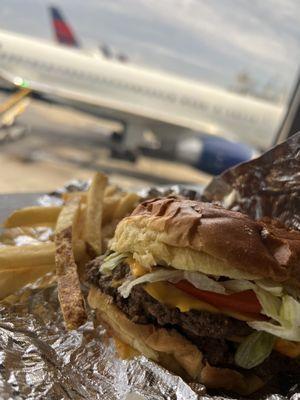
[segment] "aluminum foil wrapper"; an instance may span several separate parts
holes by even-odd
[[[58,302],[54,276],[50,274],[33,284],[24,288],[17,294],[9,297],[0,303],[0,399],[57,399],[144,400],[164,400],[229,399],[225,396],[210,396],[201,384],[184,382],[182,379],[143,357],[137,357],[131,360],[120,360],[116,355],[113,341],[107,338],[105,330],[102,326],[94,327],[94,313],[89,310],[89,318],[87,323],[76,331],[66,331],[64,325]],[[300,147],[300,135],[296,135],[288,141],[278,146],[258,159],[233,168],[213,180],[203,193],[194,189],[178,187],[167,188],[161,187],[143,191],[143,197],[171,194],[179,194],[187,197],[222,202],[225,206],[243,211],[256,218],[267,215],[277,217],[288,226],[299,229]],[[86,190],[86,183],[72,181],[72,185],[40,199],[42,205],[61,204],[60,194],[65,190]],[[295,385],[286,396],[275,394],[263,397],[269,400],[299,399],[298,389]],[[30,243],[32,235],[25,231],[22,235],[22,239],[13,244],[20,245]],[[35,235],[41,240],[49,240],[48,233],[42,230]]]
[[[287,226],[294,229],[300,230],[300,132],[299,132],[286,141],[278,145],[258,158],[254,160],[239,165],[226,171],[211,181],[204,191],[202,199],[209,201],[217,201],[223,204],[225,207],[246,213],[255,219],[266,217],[270,217],[278,219]]]
[[[107,339],[104,329],[100,326],[94,329],[92,313],[90,314],[89,321],[77,331],[67,332],[64,327],[62,316],[59,310],[56,286],[51,284],[41,287],[24,289],[21,295],[10,304],[3,303],[0,309],[1,313],[0,332],[0,399],[75,399],[97,399],[101,400],[124,399],[132,400],[147,399],[198,399],[197,394],[185,383],[179,378],[163,370],[155,364],[142,357],[128,361],[119,360],[116,356],[113,343]],[[200,384],[198,389],[202,389]]]

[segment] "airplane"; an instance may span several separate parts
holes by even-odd
[[[229,139],[243,141],[258,148],[263,148],[269,145],[270,140],[285,112],[284,107],[270,103],[264,100],[238,94],[216,87],[160,71],[152,70],[129,63],[121,63],[113,59],[108,59],[100,55],[96,57],[80,49],[79,43],[70,29],[63,28],[65,44],[69,46],[62,46],[51,42],[1,30],[0,35],[0,77],[20,88],[25,88],[49,97],[62,98],[65,102],[82,111],[121,122],[124,127],[121,146],[126,149],[134,150],[141,145],[144,140],[143,132],[149,131],[158,137],[162,147],[168,149],[172,155],[179,136],[191,133],[222,136]],[[54,26],[64,26],[64,22],[58,23]]]
[[[79,41],[77,39],[71,28],[65,21],[60,11],[57,7],[53,6],[50,6],[49,9],[51,17],[52,24],[53,26],[53,30],[55,34],[56,41],[61,44],[73,47],[80,47]]]
[[[85,51],[90,51],[91,54],[95,55],[95,52],[85,47],[79,42],[74,33],[70,25],[66,20],[62,14],[60,9],[55,6],[50,6],[49,9],[51,15],[51,19],[56,40],[58,43],[72,47],[82,48]],[[109,59],[113,59],[126,63],[129,61],[128,56],[123,53],[117,52],[112,49],[107,43],[104,43],[99,46],[100,53],[106,58]],[[207,140],[211,143],[212,138]]]
[[[56,42],[68,46],[73,47],[80,48],[87,52],[96,56],[100,54],[106,58],[118,60],[120,62],[128,62],[128,57],[123,53],[121,53],[105,43],[100,44],[96,49],[83,46],[77,38],[70,25],[66,21],[59,8],[55,6],[50,6],[49,9],[53,30],[55,37]]]

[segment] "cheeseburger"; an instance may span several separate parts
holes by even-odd
[[[241,213],[228,210],[216,205],[171,197],[145,201],[119,223],[107,254],[92,261],[88,267],[91,286],[88,300],[91,307],[97,309],[97,314],[113,336],[150,359],[157,362],[188,380],[201,382],[209,388],[220,389],[247,395],[261,388],[268,382],[294,378],[299,381],[300,369],[297,359],[300,355],[300,232],[289,230],[273,219],[256,221]]]

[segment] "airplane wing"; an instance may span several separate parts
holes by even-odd
[[[50,6],[49,9],[51,15],[51,19],[57,42],[71,47],[80,47],[79,43],[74,34],[71,28],[67,22],[66,22],[61,13],[59,9],[53,6]]]

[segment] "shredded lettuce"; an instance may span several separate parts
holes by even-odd
[[[273,319],[269,322],[261,322],[259,321],[249,322],[248,325],[257,330],[262,330],[269,333],[287,340],[293,340],[299,342],[300,340],[300,303],[290,296],[289,295],[285,295],[279,298],[264,290],[256,287],[254,290],[262,307],[263,313]]]
[[[224,286],[227,289],[233,292],[238,292],[247,290],[251,289],[254,290],[258,287],[269,293],[274,296],[279,297],[282,295],[283,289],[281,286],[276,285],[269,281],[264,279],[263,280],[259,280],[252,282],[251,282],[247,280],[237,279],[235,280],[229,280],[222,282]]]
[[[122,297],[127,298],[130,294],[130,293],[134,286],[143,283],[162,281],[166,281],[172,279],[178,278],[178,276],[181,272],[181,271],[174,270],[160,269],[153,272],[144,275],[135,279],[125,281],[118,289],[118,290]]]
[[[284,323],[282,324],[288,326],[286,327],[291,327],[296,326],[300,327],[300,303],[290,296],[285,294],[282,298],[282,302],[279,314],[282,322]]]
[[[226,290],[222,284],[210,278],[206,275],[199,272],[195,272],[183,271],[183,277],[180,279],[184,279],[188,281],[192,284],[197,288],[201,290],[211,291],[212,292],[224,294],[226,293]]]
[[[278,297],[267,291],[255,285],[254,289],[253,289],[262,307],[262,313],[271,318],[271,321],[267,322],[263,321],[258,321],[248,322],[248,325],[252,328],[261,331],[267,332],[273,335],[289,340],[293,340],[300,343],[300,303],[292,297],[288,295],[283,295],[282,297]]]
[[[272,351],[275,340],[275,337],[268,333],[260,331],[262,332],[255,332],[248,336],[239,346],[235,354],[235,361],[236,365],[246,369],[250,369],[260,364],[269,356]]]
[[[232,292],[239,292],[249,290],[253,290],[255,286],[255,284],[249,281],[240,279],[235,279],[237,280],[229,280],[222,282],[223,286],[228,290]]]
[[[117,253],[115,252],[105,257],[102,264],[100,268],[100,272],[104,274],[109,274],[123,261],[129,256],[129,253]]]
[[[271,318],[271,322],[259,321],[248,322],[248,325],[254,329],[264,331],[287,340],[300,341],[300,303],[290,296],[289,295],[285,295],[280,298],[273,295],[260,288],[256,287],[254,290],[262,307],[263,313]]]
[[[260,331],[264,331],[269,333],[275,336],[288,340],[299,342],[300,340],[300,328],[299,326],[295,326],[291,328],[283,327],[285,326],[276,325],[272,323],[263,321],[255,321],[251,322],[248,322],[248,325],[254,329]]]
[[[281,303],[281,302],[280,298],[274,296],[270,293],[256,286],[253,289],[261,305],[263,313],[264,314],[269,317],[279,322],[280,322],[280,318],[279,314]]]
[[[210,278],[203,274],[196,272],[191,272],[179,270],[174,270],[162,268],[152,272],[144,275],[138,278],[134,279],[130,279],[124,282],[118,289],[119,293],[125,298],[129,296],[131,291],[133,287],[139,284],[144,283],[162,281],[166,281],[170,282],[175,283],[181,280],[187,280],[199,289],[213,291],[219,293],[225,293],[225,288],[219,283]]]
[[[283,291],[283,287],[279,285],[277,285],[270,281],[266,279],[261,279],[263,280],[259,280],[255,281],[255,284],[265,291],[269,292],[274,296],[278,297],[282,296]]]

